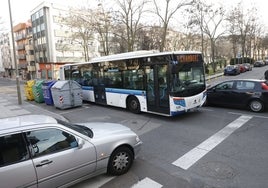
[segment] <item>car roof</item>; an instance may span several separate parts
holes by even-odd
[[[222,81],[220,82],[209,86],[208,88],[211,88],[222,83],[228,82],[231,81],[244,81],[259,82],[265,82],[265,80],[255,79],[230,79],[232,80],[228,80]]]
[[[49,116],[43,115],[24,115],[20,116],[12,117],[0,119],[0,131],[3,130],[11,129],[20,128],[24,126],[29,126],[43,124],[53,124],[57,123],[57,120],[54,118]]]
[[[221,83],[229,81],[246,81],[259,82],[263,82],[266,80],[256,79],[233,79],[229,80],[226,80],[221,82]]]

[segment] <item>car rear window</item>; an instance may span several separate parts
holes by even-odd
[[[249,89],[254,89],[255,87],[255,83],[254,82],[246,81],[237,81],[237,83],[236,88],[240,90]]]

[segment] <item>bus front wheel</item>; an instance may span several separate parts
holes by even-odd
[[[138,114],[136,113],[140,113],[140,104],[137,98],[133,96],[129,97],[127,101],[128,107],[128,109],[132,112]]]

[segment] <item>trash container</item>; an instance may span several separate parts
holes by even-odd
[[[32,88],[35,83],[35,80],[30,80],[26,82],[25,81],[24,90],[26,99],[31,101],[34,100],[34,96],[33,93]]]
[[[44,101],[47,105],[52,105],[54,104],[51,92],[51,87],[57,82],[54,80],[46,80],[48,81],[44,81],[42,84],[42,89]]]
[[[51,91],[54,104],[55,107],[61,109],[65,109],[80,106],[82,106],[82,90],[81,85],[76,82],[77,81],[69,80],[61,80],[63,81],[58,81],[51,87]]]
[[[43,103],[44,101],[43,93],[42,88],[42,83],[45,81],[43,80],[37,80],[33,86],[32,89],[33,90],[34,100],[39,103]]]

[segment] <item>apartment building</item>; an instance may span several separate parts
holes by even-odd
[[[37,72],[37,77],[43,79],[59,79],[59,67],[63,64],[68,63],[72,63],[84,61],[84,56],[82,47],[73,43],[71,39],[72,33],[69,27],[66,26],[62,20],[69,15],[69,9],[57,4],[48,2],[43,2],[31,11],[31,15],[33,38],[33,42]]]
[[[13,52],[13,48],[12,41],[11,32],[0,33],[0,72],[1,76],[6,77],[11,77],[9,78],[15,77],[16,71],[14,61],[13,62],[14,57]]]
[[[20,75],[22,80],[30,79],[32,78],[35,70],[34,68],[30,68],[31,64],[35,68],[34,59],[29,59],[29,57],[32,53],[33,55],[33,50],[30,49],[33,47],[29,47],[29,42],[31,39],[31,22],[30,20],[24,23],[20,23],[16,25],[13,27],[14,37],[16,44],[16,53],[18,67],[19,73]],[[27,58],[28,56],[28,60]]]

